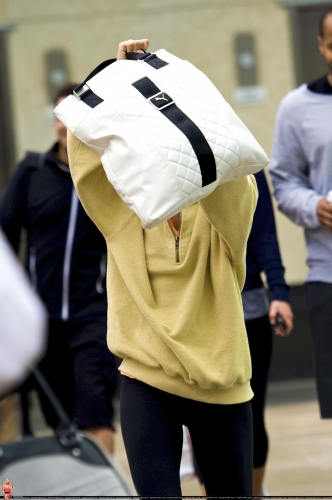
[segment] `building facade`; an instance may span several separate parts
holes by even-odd
[[[1,77],[0,106],[2,137],[0,148],[0,182],[3,187],[16,160],[22,157],[26,150],[46,150],[54,139],[52,101],[57,86],[67,80],[80,82],[99,62],[115,56],[118,42],[130,38],[150,38],[152,51],[163,48],[191,62],[207,74],[268,153],[271,152],[275,115],[280,101],[285,94],[303,81],[320,76],[325,70],[316,45],[317,20],[322,9],[332,5],[329,1],[297,0],[71,0],[0,0],[0,69]],[[292,285],[302,284],[306,275],[304,238],[301,229],[296,227],[282,215],[276,213],[280,243],[288,281]]]

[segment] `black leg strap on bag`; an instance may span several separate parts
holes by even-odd
[[[201,170],[202,180],[202,187],[210,184],[217,179],[217,175],[215,159],[212,151],[204,135],[194,122],[182,111],[178,108],[173,100],[167,93],[163,92],[147,77],[143,77],[132,84],[149,102],[153,107],[161,113],[169,120],[186,136],[192,147],[196,155]]]
[[[60,425],[55,429],[55,433],[59,439],[61,444],[66,448],[73,449],[79,447],[81,438],[78,433],[78,429],[76,425],[72,422],[62,406],[62,405],[50,386],[48,382],[44,376],[39,369],[35,367],[32,372],[32,373],[36,380],[39,385],[44,392],[53,408],[59,419]]]

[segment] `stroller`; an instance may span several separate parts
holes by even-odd
[[[61,423],[55,432],[55,436],[40,437],[28,436],[19,441],[5,444],[0,447],[0,485],[4,482],[6,478],[10,478],[15,487],[13,496],[28,496],[29,498],[45,496],[67,497],[76,496],[92,497],[101,496],[113,496],[130,497],[134,494],[111,457],[83,432],[78,430],[63,409],[59,401],[43,376],[36,368],[33,373],[37,381],[44,391],[58,416]]]

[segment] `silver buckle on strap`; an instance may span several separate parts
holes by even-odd
[[[165,92],[161,91],[156,94],[152,96],[147,99],[150,104],[156,109],[159,111],[175,103],[174,100]],[[160,101],[167,101],[167,103],[163,105],[162,102],[158,102]],[[152,101],[154,100],[155,102]]]
[[[90,90],[89,86],[87,84],[83,84],[82,86],[73,90],[73,94],[79,99],[81,99],[81,95],[88,90]]]

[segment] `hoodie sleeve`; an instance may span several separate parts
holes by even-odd
[[[247,250],[247,274],[250,272],[254,262],[256,265],[255,270],[262,271],[265,273],[269,288],[273,295],[273,300],[278,300],[289,301],[288,294],[289,288],[284,279],[284,268],[282,264],[277,237],[275,222],[272,203],[268,185],[263,170],[255,175],[259,194],[257,206],[254,216],[252,227],[248,241]]]
[[[208,196],[199,202],[200,205],[210,222],[218,232],[224,244],[225,250],[234,266],[236,267],[239,278],[239,283],[243,286],[245,274],[245,259],[247,242],[252,225],[253,215],[256,207],[257,197],[257,188],[255,179],[252,175],[248,175],[236,180],[225,183],[219,186]]]
[[[98,155],[69,131],[68,132],[68,150],[69,162],[72,178],[78,195],[83,206],[88,215],[94,222],[105,238],[110,238],[118,232],[126,223],[131,217],[137,217],[126,205],[118,195],[112,185],[108,180]]]
[[[271,161],[269,168],[271,178],[274,188],[274,193],[278,203],[278,208],[296,224],[308,229],[321,227],[317,215],[317,206],[319,202],[323,197],[315,192],[309,185],[308,168],[308,163],[301,142],[302,138],[301,133],[302,128],[301,117],[297,112],[290,113],[288,109],[289,106],[287,98],[281,105],[277,115],[273,149]]]

